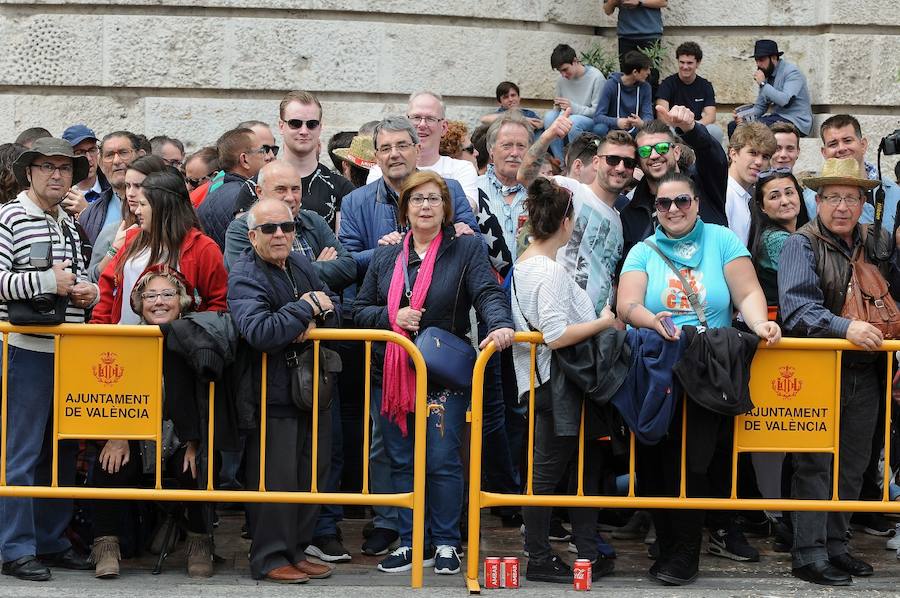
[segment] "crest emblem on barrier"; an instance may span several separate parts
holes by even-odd
[[[803,385],[803,381],[795,377],[795,368],[788,366],[779,367],[780,376],[771,381],[771,386],[776,395],[784,399],[789,399],[795,397],[800,391]]]
[[[96,379],[100,382],[107,385],[111,385],[119,381],[124,374],[125,370],[117,361],[117,354],[110,352],[104,352],[99,357],[101,362],[91,367],[92,371]]]

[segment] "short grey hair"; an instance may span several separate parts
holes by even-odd
[[[439,104],[441,108],[441,113],[442,118],[446,116],[446,105],[441,95],[435,92],[427,90],[422,90],[414,93],[410,95],[408,102],[408,107],[417,97],[425,95],[433,97]]]
[[[288,220],[292,219],[292,216],[290,212],[290,208],[285,203],[275,199],[261,199],[254,204],[248,212],[246,218],[248,228],[248,232],[257,226],[257,215],[261,207],[265,207],[270,202],[272,202],[283,207],[288,215]]]
[[[493,149],[501,128],[506,124],[510,124],[522,126],[528,134],[530,143],[533,132],[533,128],[522,112],[519,110],[507,110],[501,117],[496,119],[490,126],[486,134],[486,148]]]
[[[419,140],[417,132],[415,128],[406,116],[388,116],[375,125],[373,132],[373,144],[377,152],[378,147],[377,142],[378,136],[382,131],[395,132],[406,132],[409,134],[413,144],[418,144]]]

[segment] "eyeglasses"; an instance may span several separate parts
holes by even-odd
[[[764,180],[780,174],[789,174],[793,171],[789,168],[785,167],[780,167],[772,169],[768,169],[759,173],[758,178],[759,182]]]
[[[386,156],[391,154],[394,149],[401,153],[405,152],[414,147],[414,144],[407,142],[398,142],[400,143],[380,146],[376,151],[379,155]]]
[[[103,162],[113,162],[117,155],[121,161],[127,161],[131,159],[135,153],[133,149],[123,149],[118,151],[110,152],[105,152],[102,157]]]
[[[264,234],[269,235],[273,235],[279,228],[284,234],[294,233],[296,225],[294,221],[285,221],[287,222],[275,223],[265,223],[255,226],[253,230],[258,230]]]
[[[661,156],[667,154],[673,146],[673,142],[660,142],[653,145],[644,145],[637,148],[638,155],[643,159],[649,158],[654,150]]]
[[[186,177],[186,182],[193,187],[196,188],[205,182],[211,179],[211,177],[216,173],[212,172],[200,178],[192,178]]]
[[[658,197],[655,202],[655,207],[658,212],[666,212],[670,211],[673,202],[677,209],[684,211],[690,207],[691,203],[694,198],[688,194],[682,194],[672,198]]]
[[[144,301],[155,302],[156,300],[161,298],[165,302],[169,302],[175,299],[179,293],[174,289],[167,289],[159,292],[151,291],[141,293],[141,297]]]
[[[264,154],[268,153],[268,151],[267,146],[261,146],[261,147],[249,150],[243,153],[247,154]]]
[[[272,152],[273,156],[277,156],[280,149],[280,147],[276,145],[262,144],[261,148],[266,151],[263,152],[266,153]]]
[[[444,198],[439,194],[431,194],[426,196],[419,194],[412,194],[409,199],[410,204],[417,207],[422,206],[427,199],[429,206],[435,207],[441,204]]]
[[[178,169],[182,168],[184,164],[184,160],[174,159],[167,159],[163,158],[163,162],[170,166]]]
[[[623,162],[626,169],[634,169],[637,165],[637,160],[633,158],[625,157],[614,155],[600,155],[599,157],[603,158],[608,166],[612,167],[616,167]]]
[[[98,145],[91,148],[78,150],[74,150],[74,154],[77,156],[94,156],[94,157],[98,155],[100,151]]]
[[[407,115],[407,119],[413,124],[417,124],[423,121],[428,125],[432,126],[437,123],[442,121],[445,119],[427,115],[420,115],[414,114],[412,115]]]
[[[300,119],[290,119],[285,121],[290,128],[295,130],[300,129],[305,125],[307,129],[311,131],[316,129],[321,125],[321,121],[317,119],[304,120]]]
[[[31,168],[39,168],[45,175],[52,176],[57,171],[59,171],[60,175],[72,175],[73,171],[73,164],[64,164],[58,166],[48,162],[40,164],[32,164]]]
[[[831,207],[838,207],[842,201],[843,201],[848,208],[857,208],[862,202],[862,198],[858,196],[851,196],[829,195],[827,196],[820,196],[822,201]]]
[[[475,150],[475,148],[474,144],[471,144],[467,146],[460,149],[461,152],[464,153],[474,154]]]

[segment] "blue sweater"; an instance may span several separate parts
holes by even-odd
[[[617,72],[611,74],[602,88],[597,110],[593,118],[596,123],[604,124],[611,130],[619,129],[617,119],[627,117],[633,114],[638,114],[643,121],[648,122],[653,119],[651,86],[644,81],[632,86],[628,86],[622,83],[623,73]]]

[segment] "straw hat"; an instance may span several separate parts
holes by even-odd
[[[363,136],[357,135],[352,140],[349,148],[336,148],[333,153],[343,160],[360,167],[367,169],[371,169],[375,164],[375,150],[372,136]]]
[[[867,179],[858,162],[855,158],[830,158],[825,160],[821,174],[802,180],[805,186],[818,192],[825,185],[844,185],[857,187],[868,190],[878,187],[880,183],[876,180]]]

